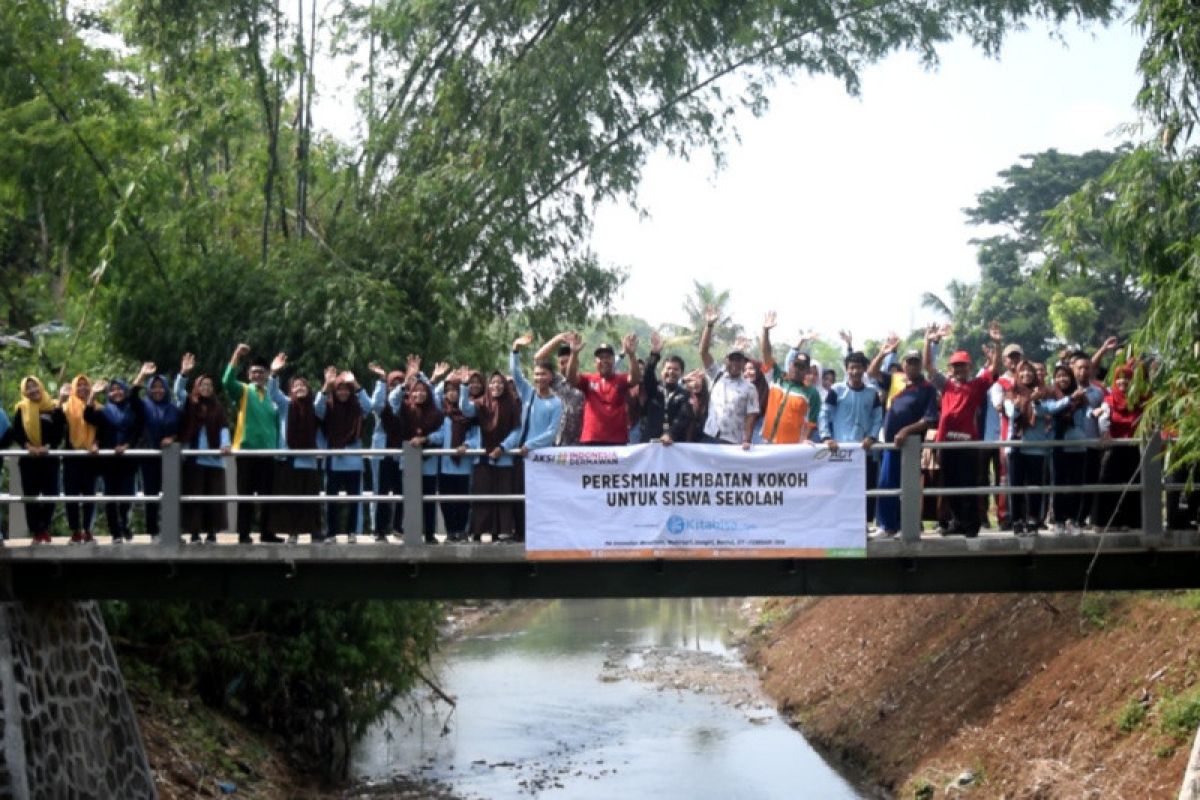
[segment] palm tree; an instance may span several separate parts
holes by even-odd
[[[675,331],[678,336],[692,338],[697,337],[705,325],[705,310],[710,306],[718,311],[718,319],[714,327],[714,341],[729,343],[735,340],[742,332],[742,327],[734,323],[727,311],[730,295],[730,290],[717,291],[713,285],[693,280],[694,289],[692,294],[685,298],[683,309],[688,318],[687,328]]]
[[[954,279],[947,284],[944,297],[931,292],[922,293],[921,306],[943,316],[953,325],[952,341],[960,344],[973,328],[971,317],[973,304],[978,294],[978,285],[964,282]]]

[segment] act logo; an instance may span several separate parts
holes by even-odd
[[[666,525],[667,531],[670,533],[677,534],[683,532],[686,527],[686,522],[680,515],[671,515],[668,519]]]

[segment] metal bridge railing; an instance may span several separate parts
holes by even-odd
[[[12,491],[0,495],[0,507],[36,502],[147,503],[160,505],[160,546],[171,547],[181,544],[181,507],[188,503],[253,503],[276,504],[307,503],[403,503],[404,544],[416,546],[424,545],[424,503],[524,502],[526,495],[469,495],[423,494],[421,465],[426,457],[487,455],[484,450],[422,449],[406,443],[402,449],[289,450],[285,449],[232,451],[184,449],[177,443],[161,450],[128,450],[119,455],[112,451],[54,450],[43,456],[28,456],[16,450],[1,454],[6,458],[162,458],[162,494],[110,495],[65,495],[34,496]],[[1163,469],[1164,441],[1155,435],[1145,441],[1134,439],[1093,440],[928,442],[909,436],[901,447],[880,442],[872,451],[899,451],[901,455],[899,487],[867,490],[867,497],[899,497],[901,512],[901,538],[906,542],[917,542],[921,537],[923,497],[1137,492],[1140,498],[1143,539],[1149,548],[1163,541],[1163,492],[1188,490],[1188,485],[1165,482]],[[325,458],[338,455],[372,458],[402,457],[402,492],[398,494],[364,491],[357,495],[319,493],[314,495],[192,495],[181,492],[184,459],[219,457],[234,465],[239,459],[298,457]],[[921,451],[960,450],[988,451],[1026,447],[1042,449],[1141,447],[1137,481],[1118,485],[1107,484],[1014,486],[922,487]],[[12,463],[9,470],[11,487],[18,472]],[[506,454],[520,458],[516,450]]]

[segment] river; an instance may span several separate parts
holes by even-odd
[[[740,628],[738,599],[552,601],[512,606],[446,646],[439,655],[438,684],[457,700],[457,709],[420,697],[371,730],[356,749],[351,769],[359,781],[381,781],[400,773],[436,780],[463,798],[610,798],[614,797],[761,798],[854,798],[865,797],[821,759],[800,734],[788,727],[758,690],[756,679],[729,645],[730,631]]]

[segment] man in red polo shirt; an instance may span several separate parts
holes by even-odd
[[[956,351],[949,358],[950,374],[944,375],[936,370],[932,361],[931,342],[936,333],[926,333],[923,361],[932,382],[942,393],[936,441],[978,441],[981,437],[978,422],[988,391],[1000,373],[1002,335],[998,323],[992,322],[987,333],[994,343],[989,364],[976,378],[971,378],[971,357],[966,351]],[[973,450],[951,450],[940,450],[943,484],[946,488],[975,486],[980,473],[980,452]],[[952,517],[949,532],[972,537],[977,536],[981,524],[978,496],[953,496],[948,498]]]
[[[578,369],[579,353],[583,346],[582,337],[575,333],[569,341],[572,351],[567,368],[567,382],[581,391],[584,397],[582,430],[580,445],[627,445],[629,441],[629,419],[627,411],[630,388],[641,382],[641,370],[636,357],[638,338],[632,333],[625,336],[622,342],[624,352],[628,357],[629,373],[616,373],[615,368],[615,352],[611,345],[603,344],[594,350],[596,372],[579,374]]]

